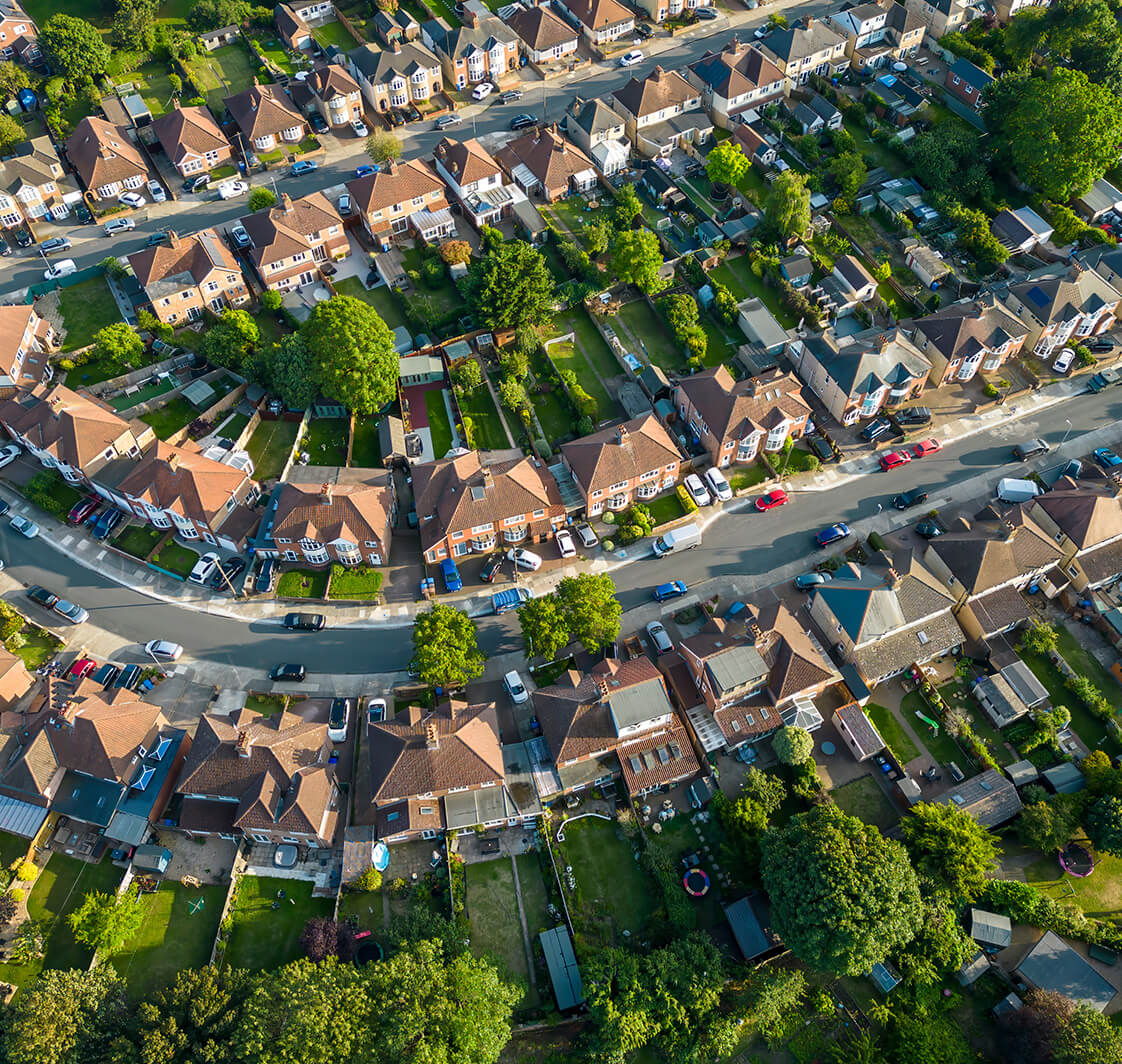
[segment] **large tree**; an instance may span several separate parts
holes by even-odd
[[[284,335],[267,353],[267,367],[268,385],[292,410],[303,410],[310,406],[318,396],[319,390],[318,366],[312,358],[303,336],[299,333]]]
[[[200,349],[205,358],[213,365],[239,370],[250,351],[259,342],[260,332],[257,324],[247,311],[238,309],[228,309],[223,312],[218,321],[205,332]]]
[[[809,227],[811,214],[810,207],[810,194],[805,175],[792,169],[779,174],[773,183],[767,197],[764,210],[764,221],[767,233],[775,238],[783,240],[801,236]]]
[[[26,69],[23,65],[8,61],[0,63],[0,101],[5,101],[15,97],[20,89],[30,86],[30,80]]]
[[[622,606],[616,596],[616,588],[611,576],[605,573],[597,574],[585,573],[561,580],[555,593],[570,632],[589,652],[596,653],[618,638],[621,624]]]
[[[957,970],[977,954],[977,944],[965,934],[958,917],[958,908],[950,904],[943,895],[928,901],[916,937],[892,957],[905,979],[919,986],[929,986],[944,978],[949,973]]]
[[[938,123],[915,138],[907,147],[906,154],[915,172],[924,175],[924,184],[935,192],[948,193],[960,199],[971,202],[983,198],[992,192],[992,184],[978,132],[964,123]]]
[[[198,32],[204,32],[232,25],[238,25],[248,20],[253,6],[248,0],[196,0],[188,16],[188,24]]]
[[[120,951],[136,933],[144,921],[144,908],[140,902],[138,889],[133,886],[120,895],[97,892],[88,893],[79,907],[68,915],[68,921],[76,939],[92,949],[109,955]]]
[[[41,48],[55,70],[73,83],[88,77],[93,78],[104,73],[111,59],[110,48],[95,28],[83,19],[64,14],[54,14],[40,28],[38,40]]]
[[[799,765],[805,762],[812,754],[814,742],[812,737],[805,729],[795,726],[785,726],[776,733],[772,741],[773,748],[780,762],[787,765]]]
[[[400,159],[403,151],[401,140],[391,132],[383,130],[376,131],[367,136],[365,147],[368,156],[377,164],[383,164],[392,160]]]
[[[878,829],[840,811],[835,806],[817,806],[763,837],[761,875],[770,898],[775,928],[792,952],[810,966],[840,975],[860,975],[914,937],[923,914],[916,876],[902,845],[883,836]]]
[[[124,49],[133,50],[150,50],[154,42],[158,9],[157,0],[118,0],[118,6],[113,22],[113,39],[115,44]]]
[[[659,275],[663,260],[658,238],[649,230],[641,228],[636,230],[625,230],[618,232],[613,240],[611,262],[616,278],[635,285],[647,295],[653,295],[665,288],[667,283]]]
[[[626,184],[616,192],[614,202],[614,222],[619,229],[626,230],[632,228],[635,220],[642,214],[642,204],[632,184]]]
[[[369,415],[395,398],[399,363],[392,332],[377,312],[368,304],[351,296],[337,295],[329,300],[317,304],[300,330],[325,397],[338,401],[356,414]]]
[[[518,617],[528,657],[540,656],[550,660],[554,659],[561,650],[568,645],[572,637],[564,614],[555,595],[547,594],[532,599],[519,608]]]
[[[1038,801],[1025,806],[1016,823],[1016,829],[1022,841],[1048,855],[1052,854],[1066,846],[1078,829],[1081,820],[1083,804],[1081,796],[1070,794],[1056,794],[1045,800]]]
[[[478,323],[483,327],[495,329],[544,324],[550,319],[556,292],[556,284],[544,258],[538,250],[522,240],[502,241],[494,245],[470,267],[468,288],[469,296]]]
[[[483,674],[485,657],[478,647],[476,625],[466,614],[449,605],[437,603],[430,610],[417,614],[413,629],[414,659],[417,670],[423,682],[446,689],[460,689]]]
[[[751,163],[737,142],[729,139],[722,142],[712,149],[706,159],[706,170],[709,180],[715,184],[735,187],[751,168]]]
[[[944,891],[953,904],[962,905],[972,901],[981,893],[987,877],[996,867],[1002,852],[995,837],[973,817],[951,805],[924,802],[914,806],[902,822],[903,840],[917,871],[931,880],[939,890]]]
[[[1022,1008],[1002,1015],[996,1023],[1002,1059],[1024,1064],[1122,1064],[1122,1034],[1097,1010],[1083,1003],[1077,1003],[1056,992],[1030,989],[1024,995]]]
[[[131,365],[141,358],[145,349],[144,343],[134,329],[124,322],[116,322],[100,329],[94,336],[96,357],[123,366]]]
[[[1085,824],[1088,836],[1094,847],[1098,851],[1116,856],[1122,855],[1122,798],[1111,796],[1103,796],[1095,799],[1088,806],[1085,818]]]

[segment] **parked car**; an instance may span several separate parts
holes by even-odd
[[[921,521],[915,526],[916,533],[921,537],[927,539],[938,537],[944,533],[944,529],[934,519]]]
[[[699,20],[714,20],[718,18],[720,14],[715,7],[709,6],[705,6],[695,9],[694,13]]]
[[[68,678],[75,681],[82,679],[94,671],[97,667],[97,662],[89,658],[80,658],[71,665],[67,672]]]
[[[26,248],[32,244],[32,239],[27,229],[22,227],[15,230],[13,234],[13,238],[19,247]]]
[[[1053,372],[1060,374],[1066,374],[1071,367],[1075,358],[1075,353],[1073,349],[1068,348],[1063,350],[1053,364],[1052,367]]]
[[[1122,465],[1122,457],[1120,457],[1112,450],[1105,448],[1099,448],[1093,451],[1093,457],[1096,463],[1105,469],[1110,469]]]
[[[339,198],[337,202],[337,207],[338,213],[342,216],[350,215],[352,210],[352,203],[350,193],[344,193]]]
[[[924,407],[908,407],[897,412],[896,417],[897,423],[901,426],[918,426],[928,424],[932,418],[931,409]]]
[[[134,192],[126,192],[119,195],[119,202],[133,209],[138,209],[146,205],[146,199],[141,195]]]
[[[650,39],[653,35],[654,31],[652,27],[645,23],[640,23],[635,28],[635,34],[639,39],[644,40]]]
[[[716,500],[724,502],[732,499],[733,493],[729,483],[721,471],[716,467],[711,467],[705,474],[705,481],[707,487]]]
[[[168,640],[154,639],[144,645],[145,652],[154,657],[162,660],[175,661],[183,654],[183,647],[179,644]]]
[[[817,533],[815,537],[815,541],[818,547],[823,548],[832,544],[843,540],[849,537],[851,533],[849,527],[845,523],[839,522],[824,529]]]
[[[78,502],[70,511],[68,515],[68,522],[75,524],[80,524],[95,511],[100,504],[100,499],[93,497],[87,497]]]
[[[418,108],[413,103],[408,103],[403,110],[406,123],[411,123],[422,120],[424,116]]]
[[[504,675],[503,684],[514,704],[523,704],[529,700],[529,694],[519,674],[516,670],[512,670]]]
[[[577,552],[574,540],[572,534],[566,529],[559,529],[555,535],[555,542],[562,558],[571,558],[576,556]]]
[[[6,257],[11,255],[11,248],[4,238],[0,236],[0,257]]]
[[[505,103],[514,102],[522,99],[524,94],[522,90],[518,89],[511,89],[501,92],[497,98],[500,103]]]
[[[883,471],[888,471],[905,465],[911,461],[912,455],[906,451],[896,451],[885,454],[880,457],[880,466]]]
[[[673,644],[663,624],[659,621],[652,621],[645,626],[647,634],[657,654],[661,655],[673,650]]]
[[[462,116],[458,114],[453,113],[439,117],[434,124],[435,129],[439,130],[443,130],[452,126],[461,124],[463,120]]]
[[[87,610],[76,604],[67,600],[59,598],[54,604],[52,608],[58,614],[74,624],[81,624],[88,620],[89,615]]]
[[[672,581],[656,586],[653,591],[653,596],[656,601],[663,602],[686,595],[688,592],[688,586],[682,581]]]
[[[1048,444],[1044,441],[1040,439],[1031,439],[1018,444],[1013,449],[1014,457],[1022,461],[1026,461],[1037,456],[1048,453],[1050,449]]]
[[[523,548],[511,548],[506,551],[506,557],[515,564],[516,568],[531,571],[536,571],[541,568],[543,561],[538,554]]]
[[[861,438],[869,442],[874,442],[883,435],[891,430],[891,423],[885,418],[876,418],[864,427],[859,434]]]
[[[1109,338],[1101,337],[1088,342],[1085,346],[1093,353],[1108,353],[1114,350],[1116,346],[1115,341]]]
[[[836,456],[829,442],[822,436],[815,434],[811,434],[804,437],[805,441],[821,462],[832,462],[836,460]]]
[[[400,108],[392,108],[387,112],[383,112],[383,117],[388,120],[393,127],[400,127],[406,125],[406,114]]]
[[[55,280],[63,277],[72,275],[77,272],[77,265],[73,259],[64,259],[54,264],[44,271],[44,279],[49,280]]]
[[[10,506],[8,502],[4,500],[0,500],[0,517],[1,517],[7,514],[10,508]]]
[[[26,594],[29,599],[38,605],[48,610],[53,609],[54,605],[59,601],[59,596],[39,585],[31,585],[26,589]]]
[[[809,591],[831,580],[830,573],[811,572],[802,574],[796,577],[794,581],[794,587],[799,590],[805,591]]]
[[[128,664],[121,667],[112,685],[115,688],[120,688],[128,690],[135,690],[139,683],[143,671],[140,665],[136,664]]]
[[[367,701],[367,723],[377,723],[385,720],[387,712],[387,704],[385,699],[379,698],[372,698]]]
[[[516,131],[531,127],[537,124],[537,117],[532,113],[520,113],[513,118],[510,123],[510,130]]]
[[[365,139],[369,134],[369,130],[364,121],[360,118],[354,118],[350,124],[352,130],[357,137]]]
[[[285,615],[282,623],[287,630],[311,631],[320,631],[325,627],[326,619],[324,615],[311,613],[294,612]]]
[[[597,546],[599,541],[597,536],[589,523],[582,523],[576,527],[575,532],[582,545],[585,549],[591,549]]]
[[[190,177],[185,180],[183,186],[183,190],[188,193],[201,191],[207,188],[211,182],[211,178],[209,174],[202,174],[194,177]]]
[[[472,93],[472,100],[481,101],[487,98],[494,90],[494,85],[489,82],[483,82],[475,87]]]
[[[644,56],[642,51],[638,49],[634,49],[619,58],[619,65],[625,67],[635,65],[643,61]]]
[[[300,160],[291,165],[290,174],[296,176],[316,171],[318,168],[318,161],[314,160]]]
[[[217,190],[219,199],[224,200],[235,198],[249,192],[249,186],[246,181],[238,180],[230,180],[222,183],[217,186]]]
[[[370,164],[364,164],[357,167],[354,174],[359,178],[373,175],[380,172],[380,168],[378,165]]]
[[[121,670],[120,666],[110,663],[105,663],[96,670],[91,676],[91,680],[102,685],[104,689],[109,689],[113,684]]]
[[[216,552],[207,552],[201,556],[189,574],[189,581],[202,585],[209,579],[218,564],[219,556]]]
[[[789,501],[789,495],[782,489],[777,488],[770,491],[756,500],[756,509],[761,512],[764,512],[783,505]]]
[[[13,462],[21,454],[21,449],[16,444],[8,444],[0,449],[0,468],[3,468]]]
[[[917,488],[894,495],[892,501],[892,505],[899,510],[903,510],[921,504],[927,500],[929,496],[927,491]]]
[[[122,511],[114,507],[110,507],[100,515],[92,530],[94,540],[104,540],[120,522],[124,516]]]
[[[27,539],[31,539],[36,538],[39,534],[39,526],[27,518],[19,515],[15,515],[10,518],[9,525],[12,529]]]
[[[67,237],[54,237],[42,242],[39,246],[40,251],[46,255],[52,254],[56,252],[68,250],[72,249],[72,243]]]
[[[85,203],[80,202],[74,207],[74,212],[77,219],[81,224],[90,224],[94,221],[93,214]]]
[[[148,191],[154,203],[160,203],[167,201],[167,195],[161,184],[155,180],[150,180],[147,184]]]
[[[249,247],[250,243],[250,238],[248,233],[243,225],[237,224],[230,231],[231,238],[237,248],[242,249]]]
[[[942,449],[942,444],[937,440],[932,439],[920,442],[913,449],[913,457],[919,459],[938,452]]]
[[[754,39],[758,41],[763,39],[768,36],[770,29],[767,25],[756,28],[753,34]]]
[[[327,122],[319,112],[314,111],[310,114],[309,119],[313,132],[317,134],[324,134],[329,132],[329,127]]]
[[[106,236],[113,236],[125,232],[131,231],[135,229],[135,221],[131,218],[117,218],[106,222],[104,226],[104,231]]]
[[[254,591],[258,593],[267,593],[272,591],[274,585],[276,573],[276,561],[272,558],[263,558],[260,563],[254,585]]]
[[[461,590],[463,586],[461,577],[455,562],[451,559],[444,559],[441,563],[440,569],[445,591],[450,593]]]
[[[290,682],[294,683],[303,682],[306,677],[306,669],[303,664],[289,663],[275,665],[269,672],[269,678],[276,682]]]
[[[687,492],[697,506],[707,506],[711,504],[712,498],[703,483],[700,477],[695,473],[691,473],[684,478],[684,486]]]
[[[231,586],[238,587],[237,580],[248,566],[245,559],[236,555],[216,568],[210,579],[210,586],[216,590],[228,590]]]
[[[170,230],[162,229],[154,232],[149,235],[146,242],[146,247],[153,247],[167,243],[170,239]]]
[[[347,698],[334,698],[330,704],[327,738],[333,742],[342,742],[346,740],[351,710],[351,700]]]

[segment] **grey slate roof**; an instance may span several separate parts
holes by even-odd
[[[1075,1001],[1085,1003],[1102,1012],[1117,994],[1113,985],[1093,968],[1091,964],[1053,932],[1048,930],[1031,949],[1015,971],[1026,981],[1037,988],[1057,992]]]
[[[949,788],[930,800],[935,803],[949,805],[968,813],[981,825],[987,827],[996,827],[1015,817],[1022,809],[1021,799],[1012,783],[997,770],[989,769],[982,773]]]
[[[1000,950],[1011,944],[1012,936],[1012,923],[1009,917],[972,907],[970,913],[971,922],[970,936],[984,946]]]
[[[843,346],[837,346],[822,336],[811,337],[806,342],[809,349],[847,395],[862,394],[876,390],[886,384],[897,388],[924,377],[931,369],[931,363],[899,329],[888,335],[875,329],[858,334]]]

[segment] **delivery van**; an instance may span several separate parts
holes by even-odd
[[[654,554],[659,557],[696,547],[701,543],[702,537],[701,531],[698,525],[693,522],[667,531],[655,540],[653,546]]]
[[[1019,503],[1028,501],[1042,493],[1040,488],[1034,481],[1012,478],[1002,478],[999,482],[997,490],[997,497],[1000,501],[1008,503]]]

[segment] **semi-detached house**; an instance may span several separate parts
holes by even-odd
[[[594,45],[608,44],[634,32],[635,16],[616,0],[558,0],[559,7],[575,25],[579,26],[587,39]]]
[[[147,166],[138,148],[131,142],[125,129],[90,115],[81,120],[66,144],[67,158],[94,200],[116,200],[122,192],[141,188],[149,178]]]
[[[39,64],[43,57],[38,41],[38,29],[35,23],[15,0],[0,0],[0,59],[9,60],[17,60],[32,66]]]
[[[755,46],[733,38],[721,51],[707,53],[689,67],[686,77],[702,91],[702,98],[714,123],[726,129],[732,127],[745,111],[760,108],[785,96],[788,84],[785,74],[776,64]]]
[[[463,6],[462,25],[450,28],[437,19],[422,23],[422,40],[440,60],[446,83],[461,90],[488,80],[498,84],[519,66],[519,41],[516,33],[484,7],[478,0],[469,0]]]
[[[358,83],[371,109],[380,113],[388,112],[392,108],[403,108],[410,104],[423,104],[443,89],[443,75],[439,58],[428,47],[415,43],[404,43],[395,39],[387,50],[370,44],[359,47],[347,53],[350,72]]]
[[[270,153],[285,145],[292,145],[301,141],[308,131],[307,123],[293,105],[291,99],[279,85],[256,85],[224,100],[231,117],[243,136],[245,149],[253,152]]]
[[[914,344],[932,363],[930,382],[934,385],[973,379],[977,372],[995,372],[1009,359],[1019,354],[1028,335],[1028,327],[990,293],[981,293],[977,299],[955,303],[917,321],[913,339]]]
[[[315,192],[293,201],[287,193],[282,194],[280,203],[271,208],[243,217],[241,223],[249,237],[248,256],[265,286],[270,290],[287,291],[313,283],[320,278],[320,264],[344,258],[350,253],[350,244],[338,212],[322,192]]]
[[[456,142],[444,137],[436,147],[434,155],[434,167],[463,209],[465,216],[479,230],[485,225],[494,226],[512,211],[516,193],[521,200],[525,198],[518,190],[505,187],[502,167],[475,138]]]
[[[528,133],[509,142],[497,152],[495,157],[514,182],[528,195],[539,194],[548,204],[572,192],[586,191],[596,186],[597,174],[593,161],[573,143],[560,134],[556,126],[552,125]]]
[[[646,156],[669,156],[672,151],[685,145],[701,145],[711,137],[713,126],[701,104],[701,92],[678,72],[656,66],[646,78],[630,78],[627,84],[613,93],[614,107],[624,117],[628,136],[639,151]]]
[[[1063,478],[1050,491],[1034,500],[1026,508],[1034,521],[1051,536],[1063,552],[1062,570],[1076,593],[1082,596],[1115,580],[1122,571],[1122,488],[1117,478],[1108,480],[1103,487]]]
[[[173,108],[153,121],[152,126],[168,159],[179,174],[185,178],[198,175],[232,163],[234,150],[206,106],[180,107],[176,100]]]
[[[17,147],[17,154],[0,162],[0,227],[11,229],[32,221],[54,217],[60,219],[69,215],[70,207],[65,202],[60,182],[64,179],[64,170],[50,137],[41,135]]]
[[[39,316],[32,305],[0,306],[0,399],[11,398],[19,388],[31,388],[43,381],[50,381],[54,375],[49,362],[50,353],[58,347],[58,339],[49,321]]]
[[[352,121],[363,119],[363,96],[359,85],[343,66],[333,63],[313,71],[303,83],[304,88],[310,98],[310,104],[333,129],[346,128]]]
[[[380,172],[349,181],[346,186],[366,232],[385,249],[389,248],[394,238],[412,230],[430,243],[451,236],[455,231],[455,225],[448,208],[445,185],[434,171],[418,158],[402,162],[390,161],[383,166]]]
[[[762,43],[763,50],[771,56],[776,64],[793,83],[803,84],[813,75],[829,78],[844,72],[849,66],[845,38],[820,20],[808,16],[793,23],[790,27],[773,31]]]

